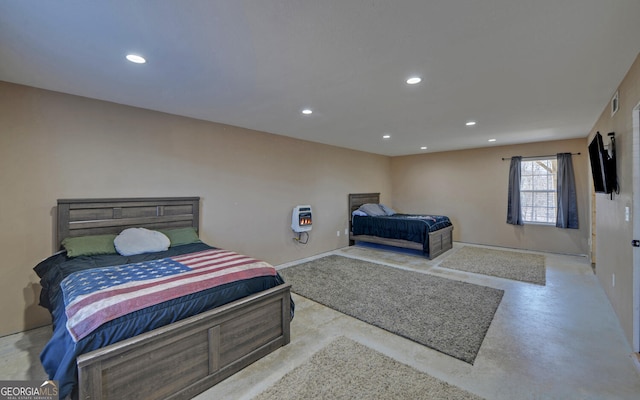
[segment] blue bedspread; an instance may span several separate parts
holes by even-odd
[[[430,215],[395,214],[391,216],[353,216],[352,223],[352,231],[353,235],[365,235],[374,236],[391,239],[397,239],[409,241],[422,244],[424,252],[428,254],[429,250],[429,233],[453,225],[447,216]]]
[[[104,324],[76,343],[66,328],[67,319],[61,284],[62,280],[73,272],[115,265],[123,265],[158,259],[211,249],[213,248],[200,242],[186,245],[173,247],[164,252],[150,253],[127,257],[118,255],[83,256],[69,259],[65,252],[59,253],[41,262],[34,269],[41,279],[42,290],[39,303],[50,310],[53,321],[53,336],[41,352],[41,362],[50,379],[59,380],[59,393],[61,399],[77,390],[77,373],[76,358],[80,355],[203,312],[258,292],[280,285],[284,282],[279,275],[258,277],[225,284],[167,301],[136,311],[115,319]],[[292,300],[291,317],[293,317],[294,305]]]

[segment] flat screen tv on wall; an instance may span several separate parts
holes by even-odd
[[[610,194],[617,190],[617,179],[614,140],[612,135],[612,154],[604,147],[603,140],[601,135],[598,131],[589,145],[589,153],[595,193],[605,193]]]

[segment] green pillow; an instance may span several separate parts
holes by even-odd
[[[187,244],[201,242],[199,238],[197,233],[193,227],[188,227],[184,228],[179,228],[167,230],[158,230],[169,238],[170,242],[170,247]]]
[[[114,244],[115,234],[106,234],[104,235],[98,235],[74,237],[65,238],[62,242],[62,246],[67,250],[67,257],[76,257],[86,255],[117,254]]]

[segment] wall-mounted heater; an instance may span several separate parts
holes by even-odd
[[[292,222],[291,227],[293,231],[298,233],[311,231],[312,227],[312,210],[310,205],[298,205],[293,209],[292,218]]]

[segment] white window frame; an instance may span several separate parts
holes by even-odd
[[[521,177],[520,188],[521,216],[524,224],[534,224],[555,226],[557,213],[557,157],[549,157],[529,158],[521,160]],[[536,206],[536,199],[539,201]],[[527,168],[529,164],[532,168]]]

